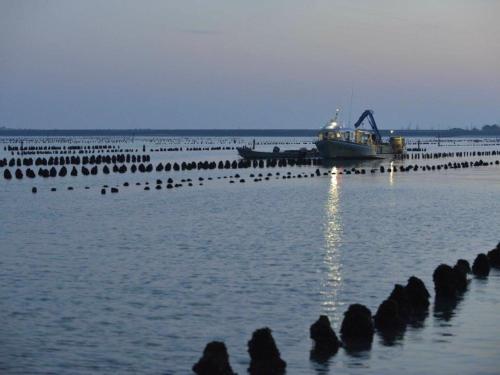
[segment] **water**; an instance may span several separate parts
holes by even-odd
[[[461,257],[472,261],[477,253],[490,250],[499,241],[500,205],[498,193],[500,166],[445,171],[328,176],[252,182],[249,173],[315,172],[316,166],[257,170],[227,170],[92,176],[86,177],[0,181],[1,228],[0,289],[0,372],[5,373],[56,373],[87,374],[104,373],[188,374],[208,341],[223,340],[228,348],[232,368],[244,375],[249,362],[246,345],[254,329],[270,326],[290,374],[424,374],[498,374],[500,341],[498,317],[500,302],[500,272],[494,270],[486,280],[473,279],[463,299],[449,315],[431,309],[422,327],[408,327],[402,339],[387,344],[376,334],[371,351],[349,354],[342,350],[323,365],[310,360],[309,327],[321,313],[329,316],[337,333],[344,312],[351,303],[364,303],[374,312],[396,283],[404,283],[412,275],[419,276],[432,291],[432,272],[439,263],[453,263]],[[153,160],[198,160],[235,158],[235,151],[154,153]],[[144,182],[169,178],[191,177],[196,182],[193,187],[144,191]],[[132,184],[117,194],[99,195],[101,184],[120,185],[126,180]],[[232,184],[222,177],[238,173],[248,182]],[[445,161],[409,161],[397,163],[433,164]],[[445,152],[475,146],[449,146]],[[203,186],[198,185],[197,176],[204,176]],[[31,194],[31,186],[38,186],[38,194]]]

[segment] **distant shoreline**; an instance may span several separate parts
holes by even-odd
[[[79,136],[83,137],[98,136],[171,136],[176,137],[180,136],[195,137],[315,137],[320,129],[87,129],[18,129],[0,128],[0,137],[7,137],[30,136]],[[394,135],[430,137],[453,137],[476,136],[500,136],[500,130],[495,129],[489,130],[477,130],[449,129],[447,130],[394,130]],[[391,136],[390,130],[380,130],[382,136]]]

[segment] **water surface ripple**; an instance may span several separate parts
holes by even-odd
[[[260,183],[230,184],[223,179],[190,188],[146,192],[133,185],[117,194],[101,196],[98,188],[101,183],[154,180],[158,175],[101,176],[51,181],[1,181],[0,274],[0,372],[5,373],[107,374],[111,373],[188,374],[208,341],[225,340],[233,369],[244,375],[249,361],[245,346],[255,328],[270,326],[284,359],[288,362],[288,374],[425,374],[498,374],[500,340],[498,318],[500,303],[500,273],[494,270],[486,280],[472,280],[466,295],[448,316],[432,308],[421,327],[409,327],[403,337],[389,345],[376,335],[371,351],[349,355],[342,350],[325,364],[310,361],[309,325],[321,314],[328,314],[337,332],[343,315],[350,303],[364,303],[374,312],[396,283],[404,283],[411,274],[422,278],[432,291],[432,270],[442,262],[453,263],[459,258],[473,259],[477,253],[487,251],[498,242],[500,230],[499,167],[463,170],[365,175],[339,175],[310,179],[275,180]],[[29,191],[34,184],[42,187],[36,196]],[[56,193],[48,191],[50,184],[61,187]],[[76,187],[74,191],[63,190],[69,183]],[[212,171],[213,176],[235,172]],[[245,176],[253,171],[238,171]]]

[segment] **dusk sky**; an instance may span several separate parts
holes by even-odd
[[[432,0],[411,1],[393,0],[309,0],[243,1],[239,0],[119,1],[38,1],[0,0],[0,126],[15,128],[283,128],[320,128],[341,106],[345,121],[356,119],[365,108],[372,108],[380,128],[439,128],[480,126],[500,122],[500,0]]]

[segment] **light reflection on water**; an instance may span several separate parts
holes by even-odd
[[[326,209],[326,214],[327,220],[325,228],[325,253],[324,262],[327,269],[322,287],[322,305],[324,313],[330,316],[334,315],[338,309],[337,292],[342,281],[340,252],[339,247],[341,241],[343,230],[340,210],[339,207],[339,185],[342,175],[339,175],[336,167],[333,167],[331,171],[330,187],[328,193],[328,197]]]

